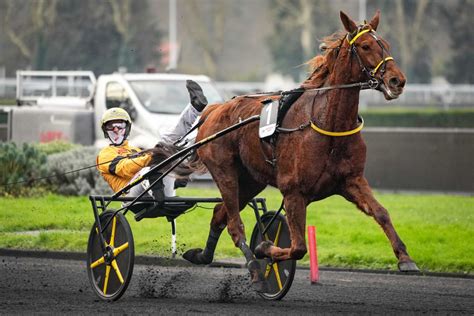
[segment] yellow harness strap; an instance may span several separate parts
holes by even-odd
[[[389,56],[390,57],[387,57],[379,62],[379,64],[371,71],[371,75],[374,76],[377,72],[379,68],[383,63],[388,61],[390,60],[394,60],[393,57]]]
[[[356,34],[353,39],[349,41],[348,37],[347,39],[350,45],[354,44],[357,39],[362,35],[366,33],[371,31],[370,27],[369,29],[367,29],[363,30]]]
[[[324,135],[336,137],[347,136],[352,135],[362,130],[364,126],[364,122],[363,117],[359,116],[361,122],[359,126],[352,130],[343,132],[332,132],[324,130],[315,125],[311,120],[311,122],[310,126],[317,132]]]

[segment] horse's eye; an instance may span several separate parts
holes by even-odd
[[[368,51],[370,48],[371,47],[367,44],[363,44],[361,47],[363,50]]]

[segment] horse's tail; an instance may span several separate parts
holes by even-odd
[[[191,174],[195,173],[204,174],[207,170],[199,159],[199,158],[195,151],[192,155],[173,169],[172,172],[177,179],[188,179]],[[150,165],[156,165],[160,163],[166,159],[179,152],[183,147],[168,143],[160,142],[153,148],[146,150],[152,157]],[[163,167],[160,171],[163,172],[169,168],[169,165]]]

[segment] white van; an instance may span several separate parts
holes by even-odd
[[[210,104],[224,101],[222,97],[209,77],[202,75],[172,74],[166,73],[117,73],[99,76],[97,80],[91,71],[17,71],[17,101],[20,106],[9,108],[10,139],[15,142],[45,142],[55,140],[63,140],[86,145],[94,144],[100,148],[108,144],[100,127],[100,119],[106,109],[119,106],[128,111],[133,122],[130,144],[144,148],[152,147],[159,139],[162,132],[175,126],[181,112],[189,102],[189,97],[185,84],[186,80],[191,79],[200,84]]]

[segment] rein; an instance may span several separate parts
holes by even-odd
[[[130,155],[126,156],[116,160],[116,159],[88,166],[73,170],[58,174],[42,177],[19,181],[1,184],[1,186],[5,186],[5,187],[18,184],[34,182],[34,181],[45,180],[58,177],[82,171],[93,168],[95,168],[101,165],[110,163],[114,161],[114,160],[119,161],[125,159],[133,159],[138,157],[146,153],[146,149],[144,151]]]
[[[358,119],[359,125],[354,129],[347,131],[341,132],[337,132],[327,131],[319,127],[311,120],[307,123],[295,128],[289,128],[277,127],[276,130],[277,132],[288,133],[304,130],[305,128],[310,127],[315,131],[323,135],[334,137],[338,137],[349,136],[357,133],[361,131],[364,126],[364,122],[363,118],[359,114]],[[380,84],[379,80],[373,77],[365,82],[358,82],[354,83],[331,86],[316,88],[305,89],[304,92],[315,92],[324,91],[336,89],[342,89],[353,88],[358,87],[362,89],[377,89]],[[250,95],[246,95],[243,97],[250,97],[273,96],[280,95],[282,96],[291,94],[300,93],[299,91],[289,90],[291,91],[284,91],[276,93],[266,93]]]
[[[304,89],[304,92],[323,91],[337,89],[342,89],[359,87],[362,89],[376,89],[380,85],[380,81],[375,78],[372,78],[368,80],[369,81],[337,85],[333,86],[327,86],[318,88],[314,88]],[[251,98],[255,98],[267,96],[275,96],[282,95],[280,96],[299,93],[299,91],[289,90],[290,91],[267,92],[244,95],[243,97]]]

